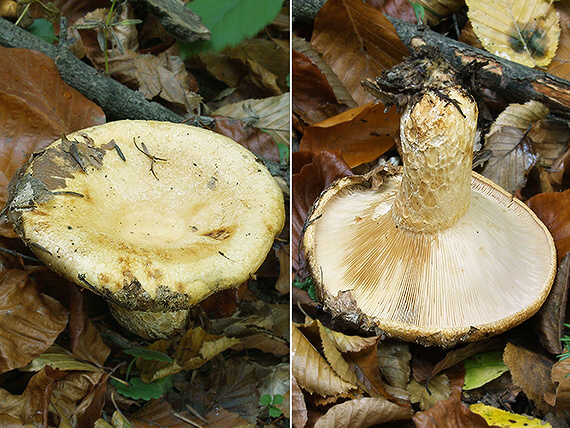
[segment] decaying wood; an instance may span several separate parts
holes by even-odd
[[[474,83],[478,86],[494,90],[511,102],[523,103],[532,100],[538,101],[549,107],[552,113],[570,119],[570,82],[537,69],[532,69],[505,59],[500,58],[490,53],[453,40],[426,28],[394,18],[388,17],[396,29],[398,35],[407,47],[409,48],[422,41],[429,46],[437,47],[445,58],[456,68],[462,67],[472,63],[480,65],[474,75]]]
[[[140,119],[177,122],[181,122],[185,119],[160,104],[146,100],[142,93],[132,90],[104,75],[80,60],[65,46],[56,46],[48,43],[6,20],[0,18],[0,45],[12,48],[34,49],[44,53],[54,61],[64,82],[71,86],[101,107],[110,119]]]

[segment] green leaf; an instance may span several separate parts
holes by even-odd
[[[269,417],[276,418],[282,415],[282,411],[278,408],[273,406],[268,408]]]
[[[142,399],[147,401],[153,399],[159,399],[163,394],[171,389],[173,385],[171,378],[171,376],[169,376],[150,383],[145,383],[139,378],[131,378],[128,386],[114,379],[111,379],[111,384],[118,392],[124,396],[135,399]]]
[[[278,394],[276,394],[273,398],[272,404],[277,405],[283,403],[284,399],[284,397],[282,395]]]
[[[45,19],[39,18],[41,19],[35,19],[33,23],[26,28],[27,31],[42,39],[50,44],[57,40],[53,24]]]
[[[286,144],[281,143],[277,143],[278,153],[279,151],[280,163],[283,164],[287,164],[289,157],[290,150],[288,145]]]
[[[265,406],[269,406],[271,404],[272,400],[270,395],[268,394],[264,394],[260,399],[260,401],[261,405]]]
[[[84,361],[74,358],[67,350],[56,344],[54,344],[48,348],[45,352],[33,360],[27,365],[19,370],[24,371],[38,371],[47,365],[62,370],[73,370],[95,372],[103,372],[104,370]]]
[[[424,23],[425,14],[425,10],[424,6],[418,3],[410,3],[412,7],[414,10],[416,17],[418,23]]]
[[[182,57],[185,59],[207,50],[220,51],[226,47],[238,45],[241,41],[258,33],[277,16],[282,6],[282,0],[195,0],[186,4],[194,12],[200,16],[203,23],[211,32],[210,40],[191,43],[185,43],[179,42]]]
[[[503,361],[503,351],[490,351],[474,355],[464,361],[466,371],[465,378],[464,390],[469,390],[477,388],[484,385],[500,376],[509,369]]]
[[[135,357],[142,358],[148,360],[154,360],[162,362],[172,363],[174,360],[169,356],[161,352],[153,350],[142,348],[131,348],[124,351],[126,354],[131,355]]]

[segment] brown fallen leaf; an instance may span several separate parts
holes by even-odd
[[[392,24],[379,10],[359,0],[328,0],[319,11],[315,20],[311,44],[321,54],[341,80],[353,98],[359,105],[369,102],[374,101],[373,97],[364,90],[360,83],[364,78],[375,77],[383,70],[387,69],[400,62],[408,55],[408,51],[399,38]]]
[[[544,398],[546,394],[554,394],[556,389],[554,384],[550,379],[552,369],[554,364],[552,360],[536,352],[508,343],[503,354],[503,359],[505,363],[509,368],[511,375],[514,384],[521,387],[526,396],[533,401],[538,410],[542,412],[547,413],[553,410],[551,406],[546,402]]]
[[[175,412],[171,405],[166,401],[162,399],[155,399],[150,401],[138,410],[126,417],[133,428],[150,428],[160,426],[160,427],[177,428],[186,428],[190,426],[187,422],[175,415]]]
[[[480,428],[487,428],[489,426],[484,418],[471,411],[468,406],[461,401],[465,374],[465,368],[461,365],[455,365],[454,367],[446,370],[445,374],[449,380],[449,384],[451,393],[449,398],[438,402],[433,406],[427,410],[415,413],[413,419],[417,428],[461,428],[465,427]]]
[[[536,163],[537,157],[531,141],[520,128],[509,126],[502,126],[499,131],[494,132],[486,139],[485,148],[492,151],[491,156],[481,171],[482,175],[491,180],[509,192],[520,191],[526,183],[528,173]]]
[[[391,386],[396,388],[405,389],[409,381],[410,373],[410,367],[411,355],[408,344],[398,341],[389,341],[382,341],[378,344],[377,351],[377,357],[378,365],[383,375]]]
[[[295,196],[292,201],[291,234],[291,253],[293,270],[299,276],[305,278],[309,275],[305,270],[304,257],[300,249],[300,245],[304,223],[311,208],[316,199],[325,188],[337,179],[353,174],[344,161],[339,151],[332,152],[324,151],[317,155],[307,151],[295,151],[292,156],[292,192]]]
[[[257,388],[261,381],[267,376],[271,374],[272,370],[261,366],[251,361],[236,359],[225,360],[217,359],[210,363],[209,370],[198,372],[191,383],[177,384],[182,396],[186,397],[191,406],[198,412],[203,415],[220,408],[243,415],[257,415],[260,407],[260,396]]]
[[[456,398],[451,398],[439,402],[426,411],[414,413],[413,420],[418,428],[461,428],[465,427],[476,428],[489,428],[489,425],[483,417],[471,411],[469,407]]]
[[[568,375],[570,372],[570,358],[565,358],[555,363],[552,369],[550,378],[556,385],[556,392],[547,398],[547,402],[556,408],[557,411],[566,411],[570,410],[570,378]]]
[[[259,156],[274,162],[279,162],[280,158],[278,149],[271,135],[255,127],[249,126],[241,120],[224,116],[214,116],[216,124],[215,131],[230,138],[239,143],[251,151]]]
[[[24,164],[32,153],[44,148],[62,135],[87,127],[104,123],[105,119],[103,111],[73,88],[63,82],[55,65],[51,59],[41,52],[27,49],[15,49],[0,47],[0,73],[3,77],[0,82],[0,157],[0,205],[5,205],[7,193],[6,186],[18,168]],[[9,237],[16,237],[11,227],[3,218],[0,222],[0,234]]]
[[[53,388],[58,381],[66,376],[66,372],[46,366],[46,367],[34,375],[21,395],[13,395],[0,387],[0,401],[2,405],[0,408],[0,426],[31,426],[35,427],[42,426],[47,426],[49,415],[48,407]]]
[[[65,328],[68,321],[68,312],[55,300],[43,294],[37,292],[33,282],[23,270],[9,270],[0,273],[0,373],[24,366],[45,351]]]
[[[299,329],[298,325],[292,324],[291,358],[292,373],[295,377],[300,387],[311,393],[316,393],[322,396],[334,396],[339,394],[346,393],[356,388],[357,386],[342,379],[330,366],[315,347]]]
[[[292,412],[292,416],[291,420],[294,428],[304,428],[308,420],[308,415],[307,408],[304,396],[302,391],[297,382],[295,377],[291,375],[291,394]]]
[[[570,283],[570,255],[566,254],[561,261],[559,265],[554,283],[551,290],[545,302],[533,319],[535,329],[544,348],[552,354],[560,354],[563,350],[560,339],[564,334],[564,324],[567,310],[568,290]]]
[[[339,78],[333,71],[326,61],[316,52],[308,42],[301,38],[294,36],[292,45],[293,51],[301,55],[302,62],[298,63],[293,56],[293,75],[292,80],[294,96],[303,95],[294,93],[299,91],[294,88],[301,88],[315,94],[312,87],[296,86],[296,79],[300,82],[306,77],[302,69],[303,65],[307,65],[305,59],[316,67],[323,76],[326,81],[326,86],[330,86],[334,97],[334,103],[340,103],[344,109],[356,107],[357,104]],[[312,73],[305,69],[304,71],[308,72],[309,78]],[[332,116],[341,112],[339,111],[334,114],[330,114],[328,117]],[[310,70],[316,71],[311,66]],[[298,66],[302,68],[297,69]]]
[[[137,359],[137,366],[141,371],[141,379],[145,382],[150,382],[178,373],[183,370],[188,370],[197,369],[216,356],[226,350],[239,343],[239,339],[224,336],[212,335],[208,333],[200,327],[195,327],[187,331],[182,337],[178,337],[168,340],[159,340],[155,342],[147,348],[169,354],[174,359],[173,363],[162,362],[153,360]]]
[[[287,42],[283,45],[276,42],[276,38],[268,40],[260,38],[253,39],[244,41],[237,47],[224,49],[223,53],[232,60],[237,60],[245,64],[251,61],[258,65],[261,70],[265,70],[276,77],[276,83],[279,89],[274,91],[275,96],[288,91],[287,77],[289,73],[289,45]]]
[[[451,391],[449,384],[449,378],[444,374],[440,374],[430,379],[429,384],[424,385],[420,384],[413,379],[411,380],[406,389],[410,395],[410,399],[412,403],[419,403],[421,409],[425,410],[430,408],[439,402],[447,399],[450,397]]]
[[[563,258],[570,249],[570,189],[560,193],[543,193],[536,195],[529,199],[526,203],[537,215],[548,228],[553,236],[555,242],[559,261]]]
[[[385,399],[377,398],[359,398],[335,405],[316,422],[315,428],[342,428],[346,427],[357,428],[369,427],[388,422],[399,421],[410,419],[412,415],[412,411],[401,407]]]
[[[104,343],[98,331],[86,314],[85,307],[84,296],[77,287],[69,287],[72,292],[70,308],[70,320],[69,327],[71,339],[71,347],[72,355],[78,359],[92,363],[98,367],[102,367],[109,356],[111,351],[109,347]]]
[[[221,107],[211,114],[231,117],[242,121],[267,133],[273,137],[275,143],[284,145],[288,147],[290,139],[289,118],[289,93],[285,93],[281,95],[262,99],[249,99]]]
[[[70,423],[71,426],[92,426],[96,420],[100,418],[105,401],[105,393],[107,386],[109,375],[105,373],[81,372],[71,372],[62,379],[56,382],[53,389],[51,399],[51,405],[56,408],[58,416],[66,418]]]
[[[332,88],[328,82],[325,75],[311,59],[293,49],[292,56],[293,65],[292,84],[292,104],[293,112],[301,118],[306,124],[311,125],[346,111],[347,107],[338,102]]]
[[[370,103],[352,109],[306,128],[301,142],[300,149],[310,151],[318,155],[321,151],[331,151],[341,149],[343,157],[350,168],[374,160],[394,146],[396,136],[399,131],[400,116],[394,108],[385,113],[386,107],[380,103],[376,104]]]

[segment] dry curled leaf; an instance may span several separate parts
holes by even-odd
[[[566,411],[570,410],[570,377],[568,377],[568,373],[570,373],[570,358],[565,358],[555,363],[551,372],[551,380],[556,386],[556,390],[549,402],[552,405],[559,411]]]
[[[560,354],[563,350],[560,339],[564,334],[564,323],[566,315],[567,302],[568,298],[568,289],[570,285],[570,255],[566,254],[562,259],[558,267],[555,280],[551,290],[546,300],[534,318],[535,328],[541,343],[547,351],[553,354]]]
[[[410,399],[412,403],[419,403],[421,409],[424,410],[428,409],[437,403],[450,397],[451,391],[448,377],[444,374],[440,374],[429,380],[429,384],[423,385],[420,384],[413,379],[411,381],[407,386],[407,390],[410,394]]]
[[[409,345],[405,343],[397,341],[383,341],[378,344],[377,351],[377,359],[380,370],[391,386],[396,388],[405,389],[408,383],[410,374],[410,368],[411,354],[409,350]]]
[[[338,394],[346,393],[353,389],[357,389],[355,385],[342,379],[330,366],[315,347],[299,329],[297,325],[293,323],[292,328],[291,357],[292,371],[300,387],[311,393],[316,393],[322,396],[334,396]]]
[[[15,49],[0,47],[0,73],[3,77],[0,82],[0,205],[5,205],[7,195],[6,186],[18,168],[24,164],[32,153],[44,148],[49,144],[63,135],[83,128],[104,123],[105,117],[101,109],[63,81],[53,61],[42,52],[26,49]],[[16,237],[11,226],[3,220],[0,223],[0,234],[9,237]]]
[[[276,143],[288,146],[290,141],[289,120],[289,92],[281,95],[262,99],[254,100],[250,99],[236,103],[224,106],[212,113],[214,115],[226,116],[238,119],[271,135]]]
[[[360,83],[364,78],[379,75],[381,71],[387,69],[400,62],[408,53],[389,20],[377,9],[359,0],[328,0],[319,11],[316,18],[311,44],[321,54],[341,80],[355,101],[359,104],[374,101],[372,96],[363,89]]]
[[[66,327],[68,320],[68,312],[62,307],[60,303],[52,298],[37,292],[33,282],[24,271],[16,270],[0,272],[0,373],[24,366],[48,349],[52,345],[56,338]]]
[[[345,111],[347,107],[338,102],[336,96],[323,71],[321,71],[317,64],[304,54],[293,50],[292,55],[293,68],[292,83],[292,96],[293,112],[301,118],[306,124],[311,125],[315,123],[320,122]]]
[[[517,1],[507,0],[466,0],[469,10],[468,15],[472,23],[474,30],[485,49],[498,56],[531,67],[546,67],[550,63],[556,52],[560,35],[559,18],[552,1],[544,0],[521,0]]]
[[[417,428],[461,428],[465,427],[476,428],[489,428],[489,425],[483,417],[471,411],[469,407],[463,403],[457,397],[453,397],[446,400],[440,401],[428,410],[414,414],[413,419]]]
[[[553,361],[536,352],[508,343],[505,349],[503,356],[504,362],[509,368],[511,375],[514,384],[521,387],[527,397],[534,401],[535,406],[541,411],[545,413],[552,411],[551,406],[544,400],[545,394],[555,394],[555,387],[550,378],[551,371],[553,366]]]
[[[308,413],[306,404],[304,396],[302,391],[297,382],[295,377],[293,375],[291,378],[291,391],[292,413],[292,424],[294,428],[303,428],[306,424],[308,420]]]
[[[536,163],[537,157],[534,149],[530,140],[521,129],[510,126],[503,126],[501,129],[493,133],[486,139],[485,148],[492,151],[489,159],[481,171],[482,175],[491,180],[509,192],[520,191],[526,183],[528,173]]]
[[[387,400],[378,398],[362,398],[347,401],[334,406],[315,423],[315,428],[342,428],[346,427],[357,428],[369,427],[388,422],[406,420],[411,418],[413,412]]]
[[[352,109],[306,128],[299,148],[318,154],[322,151],[342,150],[343,158],[350,168],[374,160],[394,146],[397,133],[399,132],[400,116],[394,108],[387,111],[384,105],[380,103],[370,103]]]

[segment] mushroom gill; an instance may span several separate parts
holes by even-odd
[[[490,181],[471,171],[473,144],[477,121],[477,103],[458,85],[450,85],[444,88],[428,89],[407,106],[401,118],[400,139],[403,168],[400,172],[382,173],[383,184],[376,188],[363,176],[346,177],[331,185],[316,202],[308,219],[304,242],[306,255],[317,290],[327,309],[335,316],[360,329],[426,344],[448,347],[460,342],[478,340],[515,326],[535,313],[546,299],[555,275],[556,257],[553,240],[547,229],[528,207]]]

